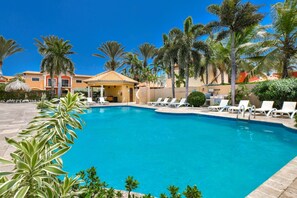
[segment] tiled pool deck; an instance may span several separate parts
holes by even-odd
[[[8,145],[5,140],[5,137],[16,137],[19,131],[25,128],[27,125],[38,112],[36,108],[36,104],[28,103],[22,104],[18,103],[14,104],[10,104],[0,103],[0,157],[9,158],[12,151],[13,153],[13,148]],[[286,165],[246,197],[250,198],[278,198],[297,198],[297,156]],[[208,115],[231,118],[236,119],[237,115],[225,112],[210,112],[205,108],[193,108],[191,107],[175,108],[160,107],[160,108],[144,105],[138,105],[131,103],[130,106],[132,106],[156,109],[157,112],[162,113],[179,113],[183,114],[186,113]],[[279,123],[291,128],[294,128],[294,122],[292,119],[284,118],[274,118],[263,116],[256,116],[255,120],[252,115],[250,120]],[[14,167],[8,166],[0,165],[0,171],[9,171]],[[239,116],[239,119],[248,120],[248,112],[245,117]],[[127,105],[127,103],[123,104],[108,104],[111,106]],[[93,105],[97,107],[101,105]]]

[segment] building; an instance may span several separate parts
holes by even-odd
[[[135,89],[134,91],[135,85],[139,83],[138,82],[128,77],[114,71],[105,71],[91,78],[85,80],[84,82],[87,83],[88,89],[88,97],[92,97],[96,100],[98,96],[105,97],[107,101],[112,102],[134,102],[135,100]]]
[[[0,83],[6,83],[10,81],[13,77],[14,76],[0,76]]]
[[[51,79],[50,74],[33,71],[26,71],[22,73],[26,84],[33,90],[50,90],[51,88]],[[61,79],[62,77],[62,93],[67,93],[68,91],[72,92],[76,90],[82,90],[87,88],[87,84],[83,81],[90,78],[93,76],[87,75],[81,75],[77,74],[71,75],[68,72],[65,76],[65,74],[62,74]],[[58,76],[55,76],[54,79],[55,84],[54,85],[55,92],[57,95],[58,85]]]

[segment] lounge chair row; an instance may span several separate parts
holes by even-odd
[[[282,108],[280,109],[273,108],[274,101],[263,101],[261,107],[259,108],[253,108],[249,107],[249,100],[242,100],[240,101],[238,106],[228,106],[228,104],[229,100],[221,100],[220,104],[216,106],[209,106],[208,108],[209,110],[222,111],[227,110],[231,113],[238,112],[244,112],[250,110],[255,113],[267,115],[265,116],[271,116],[275,117],[278,115],[288,115],[292,119],[297,112],[296,107],[297,102],[291,102],[285,101],[283,104]]]
[[[98,103],[104,105],[110,103],[104,99],[104,97],[99,97]],[[90,105],[96,104],[98,102],[93,101],[91,97],[88,97],[87,100],[87,104]]]
[[[165,106],[178,108],[183,106],[187,106],[190,105],[186,102],[186,98],[183,98],[179,101],[181,102],[176,102],[177,100],[176,98],[172,98],[169,102],[169,98],[165,98],[162,102],[162,98],[158,98],[157,101],[153,102],[148,102],[148,105],[157,106]]]

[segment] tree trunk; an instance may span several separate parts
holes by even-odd
[[[61,74],[59,74],[58,77],[58,98],[62,97],[61,96],[62,90],[62,81]]]
[[[235,46],[235,33],[233,32],[231,32],[231,65],[232,63],[231,68],[231,99],[232,105],[235,105],[235,91],[236,87],[235,89],[236,73],[236,63]]]
[[[54,77],[53,73],[50,74],[51,80],[51,98],[54,98],[54,93],[55,95],[54,91],[55,93],[54,88],[54,84],[55,80],[54,82]]]
[[[186,77],[185,81],[185,85],[186,89],[185,98],[189,97],[188,96],[189,82],[189,67],[190,66],[186,65],[185,72],[185,79]]]
[[[172,86],[172,97],[175,98],[175,77],[174,66],[174,62],[175,61],[171,60],[171,72]]]
[[[206,82],[206,85],[208,85],[209,81],[209,74],[208,69],[208,65],[206,65],[205,76],[206,74],[206,80],[205,78]]]
[[[1,60],[0,62],[0,77],[4,76],[3,75],[2,66],[3,66],[3,62]]]
[[[224,84],[224,70],[220,70],[221,76],[221,84]]]
[[[288,67],[290,58],[291,57],[286,54],[283,61],[282,77],[283,78],[287,78],[288,76]]]

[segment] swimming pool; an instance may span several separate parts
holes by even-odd
[[[71,149],[63,158],[64,164],[64,169],[72,175],[83,169],[95,166],[101,179],[113,187],[119,189],[124,189],[125,178],[130,175],[140,182],[139,188],[135,191],[143,193],[151,193],[155,196],[167,191],[169,185],[179,186],[182,190],[188,185],[196,185],[202,191],[203,197],[209,198],[216,197],[244,197],[257,187],[297,155],[297,135],[293,131],[280,125],[255,122],[248,122],[207,116],[191,115],[161,114],[149,109],[130,107],[106,107],[102,108],[92,108],[82,116],[86,123],[83,131],[78,133],[78,137]]]

